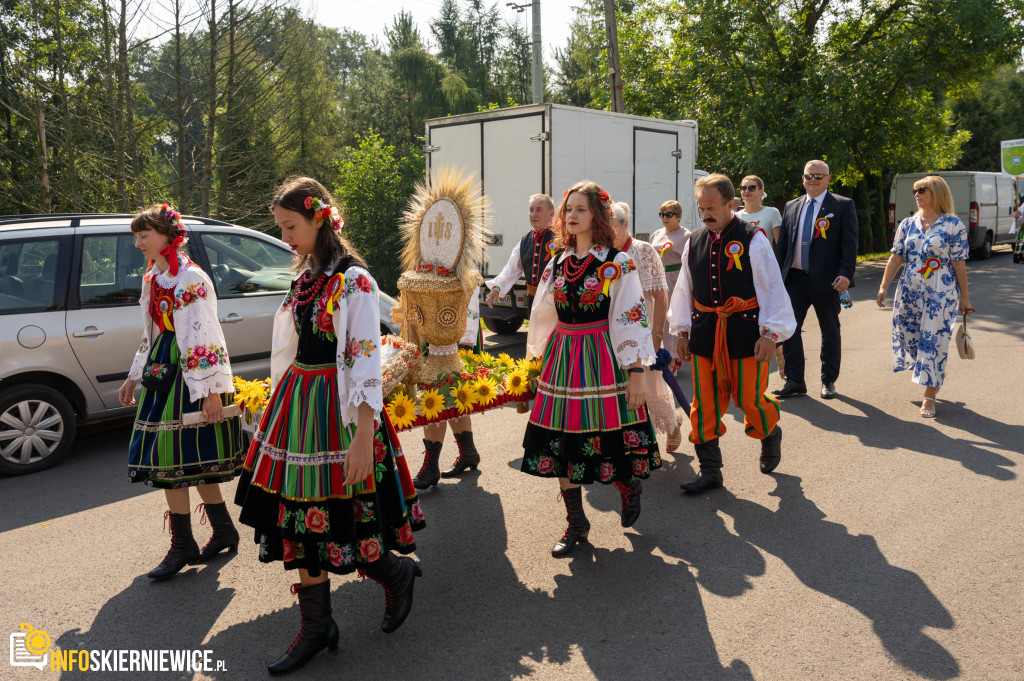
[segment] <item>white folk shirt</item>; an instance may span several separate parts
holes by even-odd
[[[769,239],[762,231],[754,235],[750,242],[749,253],[754,286],[759,308],[758,322],[761,332],[768,330],[778,334],[778,343],[792,336],[796,329],[795,315],[781,276],[781,272]],[[668,325],[673,336],[690,331],[693,305],[692,287],[688,265],[689,240],[686,241],[682,258],[683,266],[672,294],[668,315]]]

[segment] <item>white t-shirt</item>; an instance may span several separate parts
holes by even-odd
[[[781,214],[775,207],[765,206],[755,213],[748,213],[745,209],[736,213],[736,217],[746,222],[764,229],[770,240],[774,242],[773,229],[777,227],[781,227],[782,221]]]

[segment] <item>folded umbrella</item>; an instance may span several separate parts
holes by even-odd
[[[689,414],[691,407],[670,367],[672,360],[671,354],[666,349],[662,348],[657,351],[655,364],[650,367],[650,370],[661,370],[663,378],[669,387],[679,405],[683,407],[686,413]]]

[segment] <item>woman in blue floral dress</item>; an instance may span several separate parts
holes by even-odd
[[[945,376],[949,345],[955,320],[960,313],[965,315],[975,312],[969,301],[965,260],[969,254],[966,227],[955,215],[951,192],[943,179],[937,176],[927,176],[915,182],[913,191],[919,211],[901,222],[896,232],[890,257],[876,299],[878,306],[883,307],[888,288],[901,265],[905,265],[897,287],[893,305],[893,371],[913,369],[912,381],[926,387],[920,413],[925,418],[935,417],[935,398]]]

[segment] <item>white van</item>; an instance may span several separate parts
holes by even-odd
[[[426,120],[425,133],[428,183],[433,170],[451,165],[477,177],[492,208],[491,238],[481,270],[486,279],[497,275],[505,265],[513,249],[528,230],[528,196],[537,193],[550,194],[558,204],[564,191],[581,179],[597,181],[615,199],[631,204],[631,223],[635,237],[644,239],[661,226],[657,211],[664,200],[675,199],[683,206],[682,225],[691,230],[695,224],[693,187],[699,125],[691,120],[672,121],[554,104],[536,104]],[[499,299],[493,309],[481,305],[487,327],[500,333],[514,333],[528,316],[525,281],[521,280],[508,295]],[[481,289],[481,303],[487,290]]]
[[[928,175],[935,175],[943,178],[950,188],[957,216],[968,227],[968,239],[972,259],[985,259],[990,257],[993,246],[1013,243],[1016,235],[1014,211],[1020,203],[1014,177],[1002,173],[966,171],[944,171],[932,173],[910,173],[900,174],[895,177],[891,187],[888,211],[889,243],[894,236],[896,227],[903,219],[918,211],[912,192],[914,182]]]

